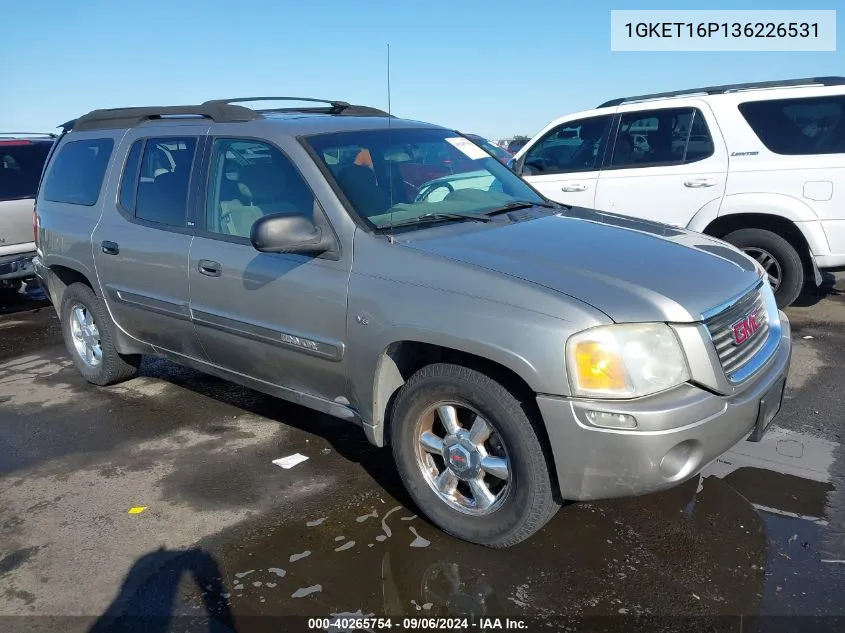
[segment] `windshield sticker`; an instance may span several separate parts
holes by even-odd
[[[446,138],[445,140],[469,158],[473,160],[488,158],[489,156],[486,151],[476,145],[468,139],[460,137],[454,137],[452,138]]]

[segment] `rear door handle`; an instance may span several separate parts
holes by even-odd
[[[691,179],[684,182],[684,186],[690,188],[698,188],[711,187],[717,184],[716,180],[712,178],[699,178],[695,179]]]
[[[222,273],[222,265],[216,261],[201,259],[198,264],[198,271],[202,274],[213,277],[220,277]]]
[[[119,246],[116,242],[110,241],[102,241],[101,246],[103,253],[111,255],[117,255],[119,252]]]
[[[579,183],[571,183],[561,187],[561,191],[566,192],[582,192],[588,189],[587,185]]]

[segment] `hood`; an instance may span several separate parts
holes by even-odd
[[[653,222],[581,208],[574,208],[560,214],[506,225],[478,225],[480,230],[450,234],[440,231],[425,231],[428,236],[406,242],[408,247],[535,283],[580,300],[600,310],[617,322],[637,322],[658,321],[687,322],[698,321],[706,311],[740,294],[757,281],[759,274],[752,260],[730,245],[705,235]]]

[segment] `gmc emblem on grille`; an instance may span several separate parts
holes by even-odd
[[[758,317],[758,312],[755,310],[744,317],[740,320],[732,324],[731,328],[736,345],[740,345],[746,342],[759,328]]]

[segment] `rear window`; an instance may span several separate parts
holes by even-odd
[[[35,197],[44,162],[51,146],[50,142],[7,141],[0,141],[0,201],[30,198]]]
[[[114,143],[112,139],[102,138],[68,142],[59,149],[44,185],[44,198],[49,201],[88,206],[93,206],[99,197],[106,169],[113,149]]]
[[[739,105],[740,112],[763,144],[772,152],[784,155],[804,155],[841,153],[845,152],[845,94],[824,97],[748,102]]]

